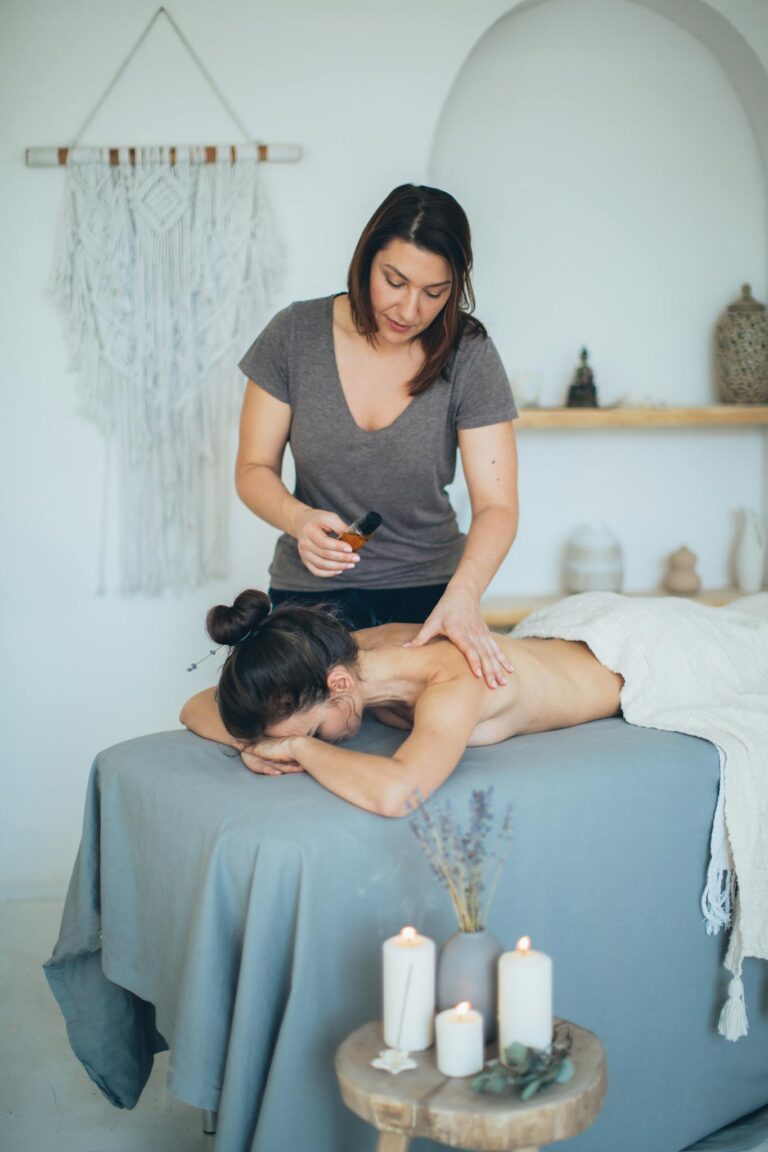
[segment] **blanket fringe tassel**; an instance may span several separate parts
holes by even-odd
[[[716,935],[723,929],[730,928],[732,921],[732,913],[735,895],[735,871],[733,867],[725,817],[724,752],[718,747],[720,766],[720,779],[717,802],[712,825],[710,841],[710,859],[708,864],[706,884],[701,900],[701,906],[706,922],[706,932],[711,935]]]
[[[701,907],[706,923],[706,932],[710,935],[717,935],[723,929],[729,928],[732,921],[733,883],[733,873],[731,869],[722,867],[713,859],[709,863],[706,885],[701,898]]]
[[[718,1032],[728,1040],[735,1041],[748,1033],[748,1026],[744,995],[743,983],[740,976],[734,976],[729,983],[728,998],[721,1011],[718,1026]]]

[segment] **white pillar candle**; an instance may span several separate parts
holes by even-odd
[[[523,937],[517,944],[515,951],[503,953],[498,962],[499,1047],[500,1055],[513,1043],[539,1049],[549,1048],[552,1040],[552,960],[548,955],[531,949],[529,937]]]
[[[435,1020],[438,1070],[444,1075],[451,1077],[464,1077],[472,1075],[482,1070],[484,1061],[483,1028],[483,1018],[481,1013],[472,1009],[470,1003],[465,1001],[452,1008],[438,1013]]]
[[[384,1041],[387,1047],[409,1051],[425,1050],[432,1045],[434,1036],[435,982],[435,943],[409,927],[401,930],[400,934],[385,940],[383,947],[383,1023]]]

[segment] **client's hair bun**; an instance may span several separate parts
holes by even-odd
[[[265,593],[255,590],[245,590],[237,597],[232,606],[221,605],[211,608],[207,615],[206,624],[208,633],[212,640],[218,644],[229,646],[235,645],[267,618],[271,608],[270,600]]]

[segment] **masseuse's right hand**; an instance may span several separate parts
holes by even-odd
[[[343,532],[347,526],[337,514],[329,511],[308,509],[298,515],[294,524],[294,534],[297,540],[299,554],[303,563],[314,576],[327,577],[337,576],[353,568],[360,559],[347,543],[329,534]]]

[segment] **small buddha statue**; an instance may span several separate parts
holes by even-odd
[[[594,382],[593,372],[588,363],[588,350],[583,346],[580,355],[581,364],[577,369],[572,383],[569,388],[567,398],[567,407],[598,407],[597,391]]]

